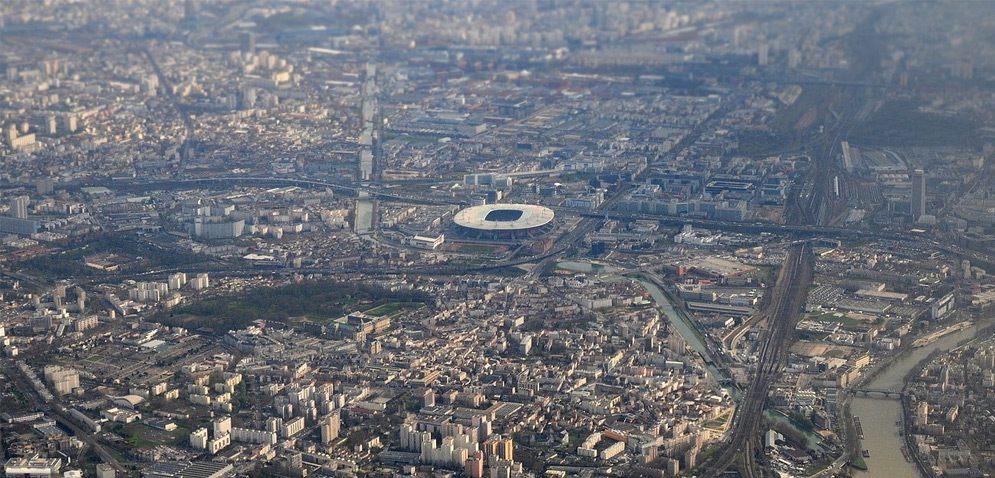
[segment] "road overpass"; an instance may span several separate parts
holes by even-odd
[[[595,210],[555,206],[551,208],[560,216],[575,215],[590,219],[609,219],[625,221],[644,220],[658,221],[663,224],[678,227],[688,224],[697,227],[744,233],[767,233],[798,236],[809,238],[828,238],[848,240],[871,239],[891,240],[905,242],[910,241],[910,235],[902,233],[806,224],[781,224],[766,222],[741,222],[618,211],[613,208],[614,204],[623,194],[618,194],[599,210]],[[261,187],[281,187],[292,186],[322,189],[330,189],[356,195],[363,190],[373,198],[414,204],[468,206],[468,202],[455,198],[444,198],[402,194],[368,184],[357,185],[305,179],[245,176],[227,176],[214,178],[199,178],[145,181],[127,180],[110,180],[89,184],[122,190],[143,191],[229,185],[239,185]],[[935,248],[982,265],[995,266],[995,256],[948,243],[922,237],[917,239],[928,241]]]
[[[316,189],[330,189],[355,195],[362,191],[368,193],[371,198],[419,204],[452,205],[465,206],[468,202],[452,198],[440,198],[408,195],[397,193],[367,184],[353,185],[325,181],[290,178],[260,177],[246,176],[227,176],[223,177],[176,179],[144,181],[126,180],[113,180],[101,181],[87,184],[87,186],[102,186],[111,189],[133,191],[146,191],[218,186],[284,187],[292,186]]]

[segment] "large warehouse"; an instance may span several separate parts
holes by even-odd
[[[455,228],[460,235],[481,239],[516,239],[532,237],[548,232],[552,228],[554,216],[554,212],[550,209],[542,206],[523,204],[492,204],[469,207],[458,212],[454,217]]]

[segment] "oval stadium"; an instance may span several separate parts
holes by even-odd
[[[453,219],[456,230],[460,235],[473,238],[498,240],[527,238],[545,233],[552,229],[554,213],[551,209],[543,206],[523,204],[491,204],[470,207],[457,212]]]

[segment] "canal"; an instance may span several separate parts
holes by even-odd
[[[361,191],[355,205],[355,213],[354,232],[361,234],[369,233],[372,229],[373,213],[373,201],[365,191]]]
[[[680,336],[687,342],[691,349],[697,352],[708,362],[707,369],[711,378],[720,383],[725,376],[714,366],[716,359],[712,354],[704,339],[695,327],[685,315],[678,312],[668,296],[653,282],[643,278],[634,279],[643,286],[650,294],[656,304],[662,311],[664,315]]]
[[[711,351],[706,344],[704,339],[685,315],[678,312],[668,296],[653,282],[641,277],[625,277],[625,279],[634,280],[644,287],[650,294],[653,300],[663,313],[667,320],[692,349],[697,352],[706,360],[711,363],[716,363],[715,357],[711,356]],[[619,268],[602,264],[584,261],[562,261],[557,263],[557,268],[562,270],[612,277],[621,277],[616,275],[620,270]],[[724,377],[715,366],[708,365],[708,370],[712,378],[718,381]]]

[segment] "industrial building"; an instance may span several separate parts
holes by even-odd
[[[217,462],[203,461],[199,462],[181,461],[167,461],[156,463],[143,471],[142,475],[147,478],[220,478],[234,476],[234,468],[229,464]]]

